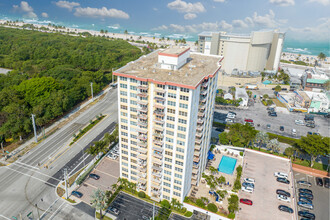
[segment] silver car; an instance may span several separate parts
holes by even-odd
[[[312,210],[313,210],[314,206],[313,208],[313,204],[302,201],[300,201],[296,204],[298,204],[298,206]]]

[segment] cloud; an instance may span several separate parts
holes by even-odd
[[[44,13],[41,13],[41,16],[45,18],[48,18],[49,17],[47,13],[46,12],[42,12]]]
[[[193,19],[197,17],[197,15],[193,13],[188,13],[184,15],[184,19],[188,20]]]
[[[192,3],[188,3],[184,1],[180,0],[175,0],[175,1],[168,3],[167,7],[172,10],[175,10],[181,13],[201,13],[206,11],[206,10],[201,2]]]
[[[37,18],[38,16],[34,13],[34,9],[28,4],[29,3],[25,1],[21,1],[20,5],[13,5],[13,7],[14,11],[18,11],[24,14],[23,15],[23,16],[29,18]]]
[[[158,8],[153,8],[154,11],[158,11]]]
[[[309,2],[314,2],[319,3],[326,6],[329,5],[330,5],[330,0],[309,0]]]
[[[69,9],[67,10],[72,11],[74,7],[76,7],[80,6],[80,3],[76,2],[60,1],[56,2],[55,1],[55,5],[62,8]]]
[[[293,0],[269,0],[270,3],[280,6],[284,7],[291,6],[295,5],[295,1]]]
[[[153,29],[154,30],[170,30],[176,32],[183,32],[198,33],[202,31],[217,31],[222,30],[231,31],[233,27],[232,25],[227,23],[227,22],[223,20],[220,22],[206,22],[199,24],[188,25],[182,26],[184,25],[171,24],[167,26],[165,25],[163,25]]]
[[[232,23],[233,27],[238,28],[247,28],[248,26],[244,21],[240,20],[233,20]]]
[[[215,2],[221,2],[222,3],[226,1],[224,0],[212,0]]]
[[[125,12],[120,10],[111,8],[112,9],[107,9],[106,7],[98,8],[93,8],[89,7],[85,8],[79,7],[75,9],[74,15],[78,17],[83,17],[102,18],[112,18],[129,19],[130,16]]]
[[[280,26],[280,22],[276,21],[275,18],[275,13],[271,10],[269,10],[269,14],[265,14],[264,16],[258,15],[255,11],[252,17],[252,20],[254,24],[254,25],[258,26],[262,28],[275,28],[279,26]]]

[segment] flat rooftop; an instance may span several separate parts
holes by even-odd
[[[191,48],[177,47],[171,47],[173,48],[168,48],[162,51],[159,51],[163,54],[174,55],[178,56],[190,49]]]
[[[297,214],[296,203],[296,199],[292,197],[294,194],[293,177],[289,159],[279,157],[253,150],[247,149],[244,154],[244,162],[241,182],[243,182],[243,178],[253,178],[255,181],[255,188],[253,193],[244,192],[240,190],[238,195],[240,199],[243,198],[249,199],[253,202],[252,206],[245,205],[240,203],[239,206],[240,209],[236,216],[237,220],[286,220],[296,219]],[[277,199],[276,189],[285,190],[291,194],[291,202],[284,202]],[[282,172],[287,173],[290,184],[281,183],[276,181],[275,172]],[[278,205],[285,205],[293,209],[294,213],[290,214],[279,210]]]
[[[169,70],[160,68],[160,63],[158,63],[158,53],[180,53],[184,52],[188,48],[176,49],[170,49],[164,50],[158,50],[129,63],[123,67],[115,71],[114,75],[122,75],[127,77],[152,80],[157,82],[177,84],[184,85],[196,88],[203,78],[214,74],[220,67],[220,60],[224,57],[212,55],[206,55],[198,53],[190,53],[190,57],[187,63],[177,70]]]

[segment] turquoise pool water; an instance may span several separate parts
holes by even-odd
[[[224,173],[229,174],[231,175],[234,171],[236,165],[237,159],[231,158],[232,157],[222,156],[222,158],[219,165],[218,170],[220,172]]]

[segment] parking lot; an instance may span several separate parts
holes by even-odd
[[[132,220],[130,219],[139,220],[148,220],[153,217],[153,205],[142,200],[136,198],[128,194],[121,192],[120,192],[113,202],[109,206],[114,207],[119,210],[119,215],[110,212],[110,214],[117,218],[119,220]],[[155,205],[154,210],[155,208],[155,212],[154,215],[156,216],[158,213],[159,207]]]
[[[250,199],[254,204],[251,206],[240,203],[239,206],[239,211],[236,216],[238,220],[251,220],[256,219],[260,220],[264,219],[267,220],[276,219],[280,220],[287,219],[296,219],[297,211],[296,213],[295,205],[296,199],[292,197],[293,193],[293,188],[290,161],[287,159],[247,149],[245,152],[243,167],[242,178],[241,182],[243,182],[243,178],[253,178],[255,181],[255,187],[253,193],[244,192],[240,190],[238,195],[240,199]],[[277,199],[276,189],[285,190],[291,194],[291,202],[284,202]],[[276,181],[275,172],[280,172],[287,173],[290,184],[281,183]],[[278,210],[278,205],[285,205],[293,209],[294,213],[292,214]]]
[[[254,121],[254,125],[257,130],[261,130],[290,137],[294,137],[298,138],[301,136],[306,136],[308,132],[314,132],[319,133],[323,136],[329,136],[329,119],[319,115],[315,115],[315,122],[316,128],[311,128],[295,124],[295,120],[304,120],[305,114],[301,113],[295,113],[289,112],[285,109],[281,108],[276,108],[277,117],[273,117],[269,116],[265,106],[258,102],[246,109],[235,108],[225,107],[215,109],[214,117],[215,121],[225,123],[226,116],[229,110],[230,111],[237,113],[236,118],[234,121],[236,123],[244,123],[244,119],[251,119]],[[296,129],[297,133],[296,135],[292,135],[292,129]],[[284,126],[284,131],[280,131],[280,126]],[[267,129],[267,124],[271,124],[271,128]],[[258,123],[260,126],[258,127]]]
[[[111,159],[107,157],[104,157],[100,163],[98,165],[91,173],[94,173],[100,176],[100,179],[96,180],[91,178],[87,178],[84,182],[77,190],[78,191],[84,194],[83,195],[80,199],[81,200],[88,204],[90,203],[90,196],[93,192],[93,190],[95,190],[99,188],[104,191],[112,189],[112,185],[116,183],[118,178],[120,174],[119,165],[119,157],[115,160]]]
[[[310,190],[312,190],[314,198],[312,201],[314,206],[314,210],[310,210],[308,211],[314,214],[315,214],[316,219],[325,220],[326,220],[330,219],[329,210],[329,206],[330,190],[327,188],[319,186],[316,183],[315,177],[302,173],[301,173],[294,171],[295,186],[296,192],[296,198],[299,198],[298,194],[299,194],[298,188],[306,188]],[[301,180],[310,182],[313,185],[310,187],[301,186],[297,185],[297,181]],[[298,211],[305,210],[307,210],[298,206]]]

